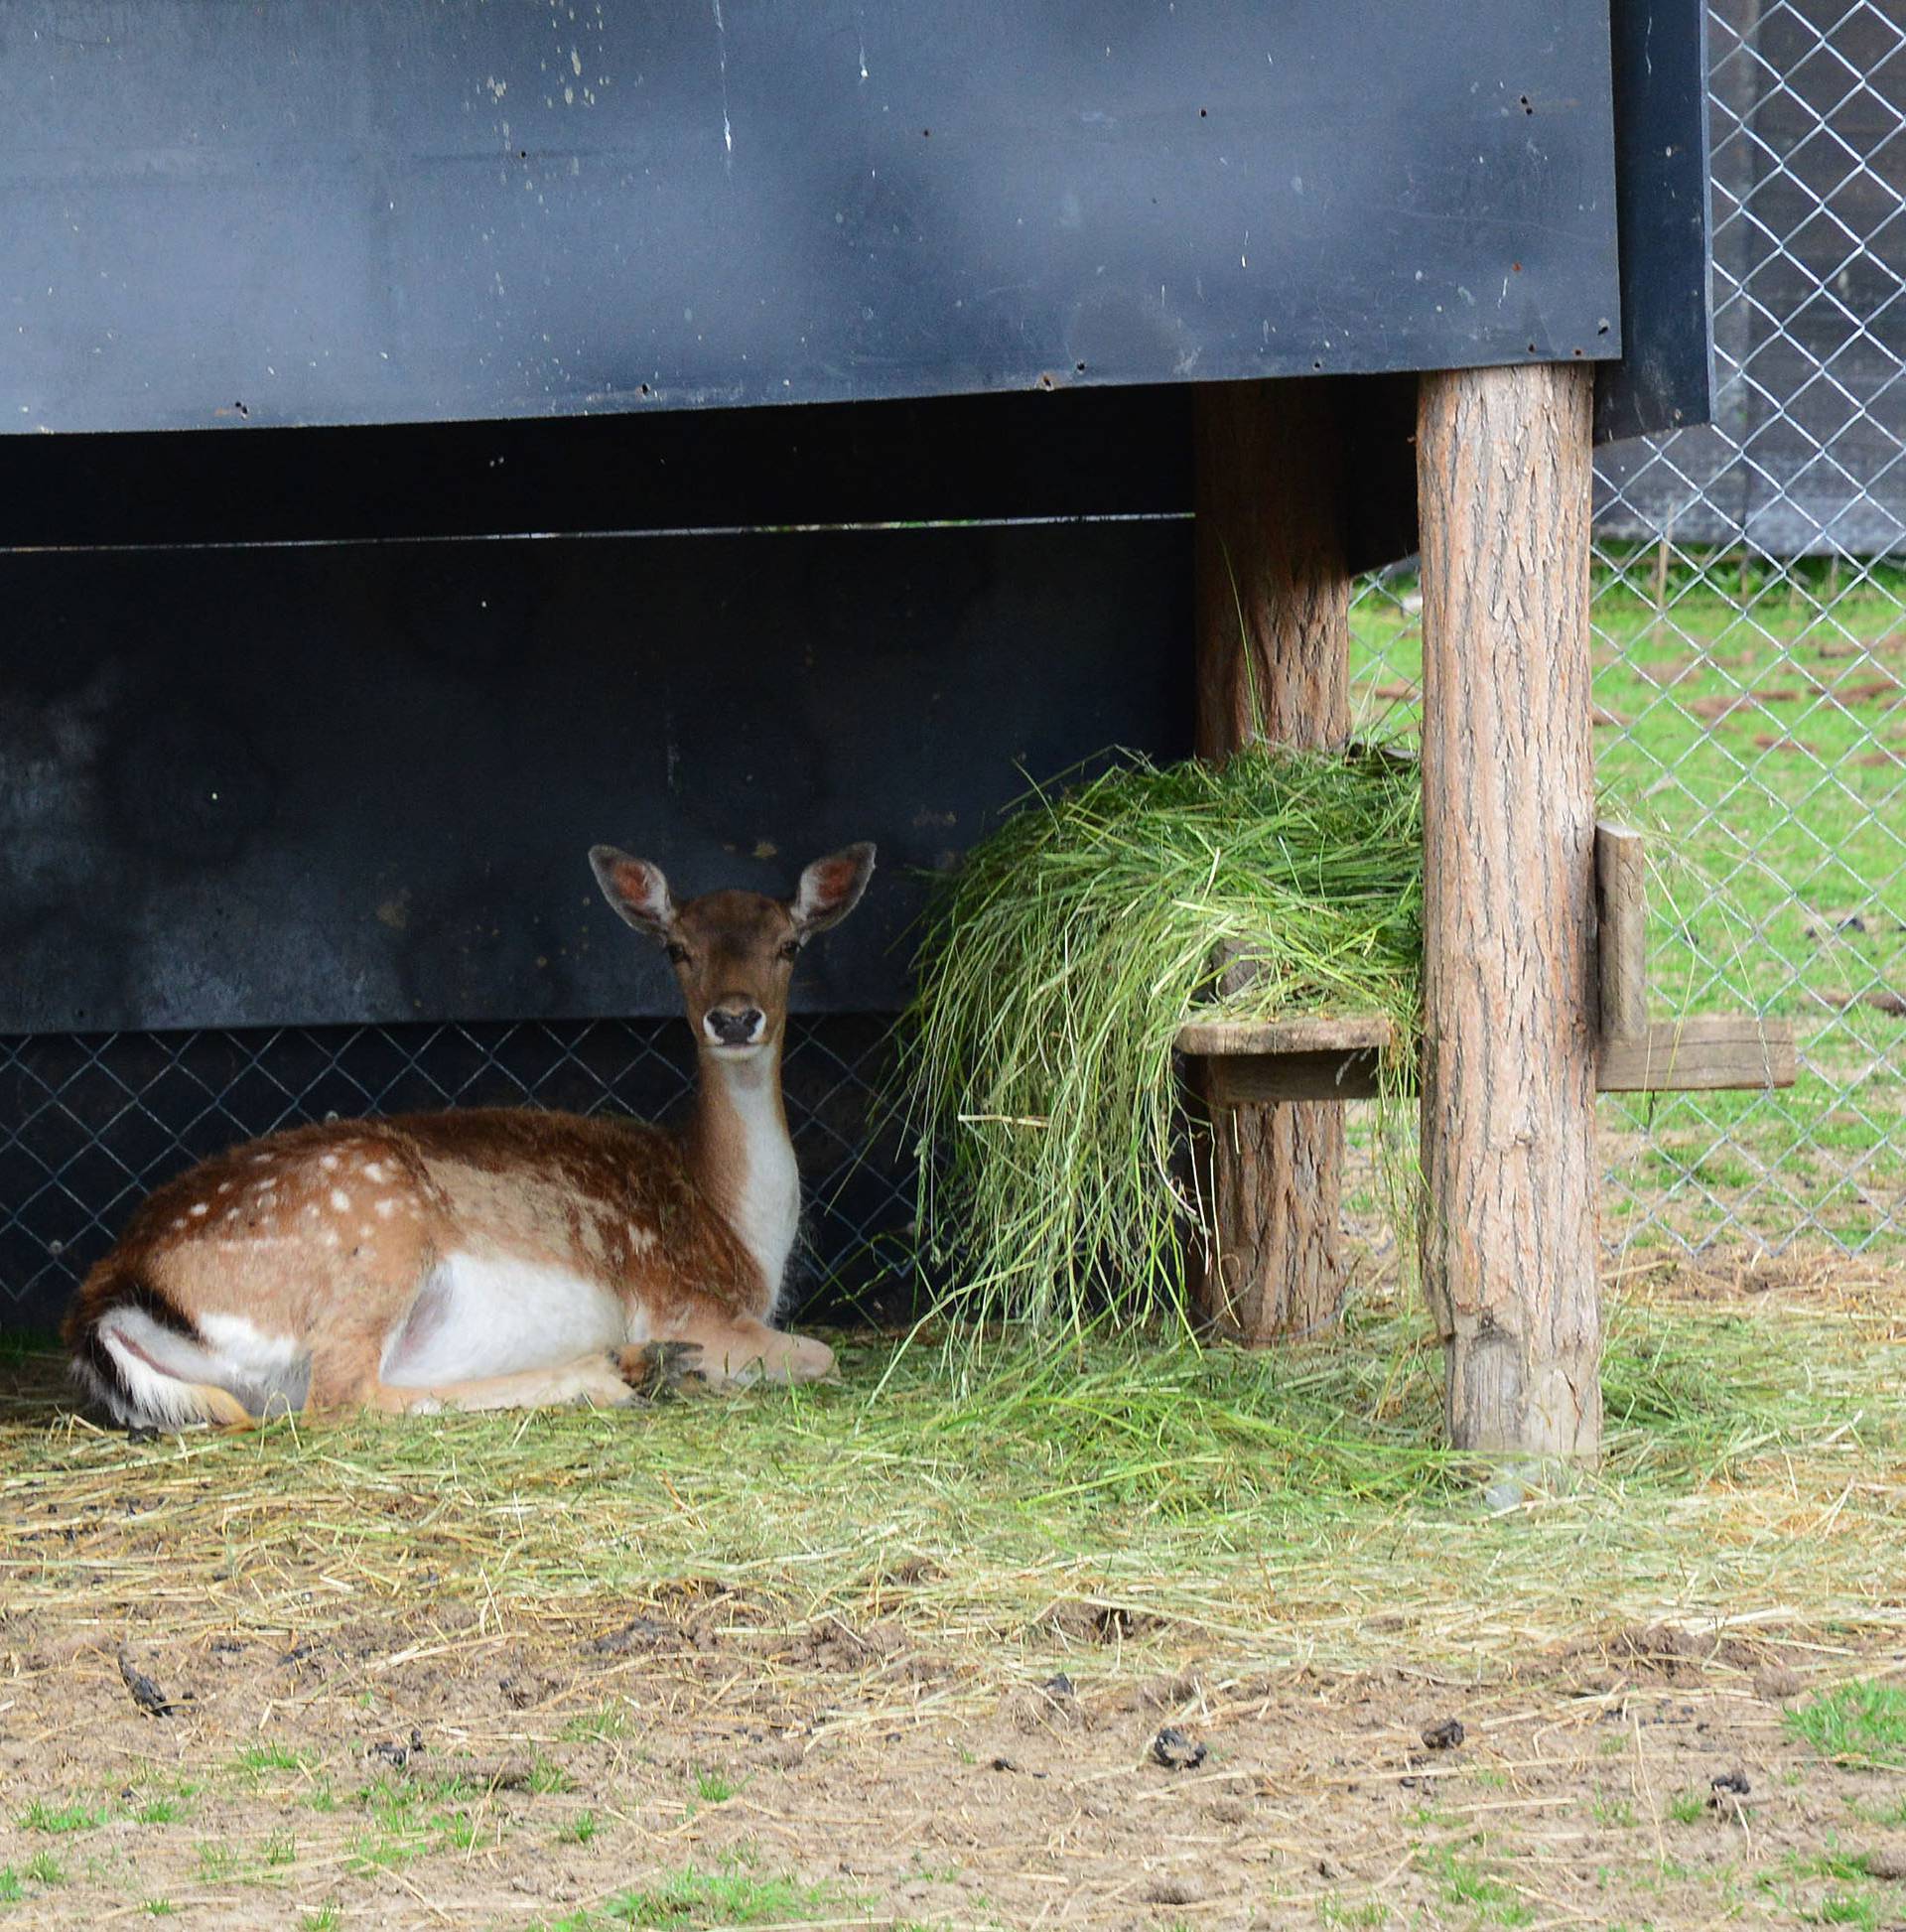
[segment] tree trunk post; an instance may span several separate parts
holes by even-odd
[[[1589,650],[1590,371],[1582,365],[1541,365],[1426,374],[1421,381],[1418,437],[1424,632],[1425,1057],[1422,1101],[1425,1292],[1445,1347],[1447,1421],[1453,1445],[1514,1457],[1593,1457],[1601,1439],[1595,1144],[1594,823]]]
[[[1251,741],[1337,749],[1348,738],[1348,576],[1345,565],[1342,476],[1334,392],[1325,382],[1284,381],[1202,385],[1196,392],[1196,752],[1217,762]],[[1326,1101],[1219,1108],[1207,1099],[1197,1154],[1204,1204],[1216,1237],[1195,1253],[1194,1295],[1199,1309],[1221,1331],[1249,1344],[1302,1335],[1330,1325],[1338,1312],[1344,1279],[1339,1235],[1343,1138],[1341,1108]]]

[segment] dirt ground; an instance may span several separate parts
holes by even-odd
[[[168,1918],[189,1926],[595,1928],[613,1925],[906,1927],[1604,1926],[1825,1923],[1906,1928],[1906,1774],[1837,1763],[1798,1733],[1791,1715],[1824,1689],[1855,1679],[1906,1685],[1906,1649],[1760,1603],[1713,1627],[1601,1624],[1590,1602],[1567,1642],[1532,1630],[1525,1654],[1432,1667],[1373,1609],[1361,1668],[1250,1664],[1251,1644],[1084,1599],[1054,1601],[1035,1645],[940,1640],[906,1595],[931,1584],[895,1560],[882,1601],[861,1618],[800,1613],[801,1552],[782,1553],[761,1588],[696,1582],[538,1602],[452,1587],[414,1569],[377,1601],[317,1532],[287,1535],[283,1591],[209,1590],[192,1574],[170,1590],[133,1458],[78,1502],[59,1469],[15,1453],[0,1473],[0,1926],[62,1927]],[[51,1440],[57,1385],[46,1361],[0,1366],[0,1416]],[[56,1601],[43,1587],[53,1565],[86,1585]]]
[[[1906,1852],[1905,1780],[1838,1769],[1782,1729],[1782,1706],[1809,1678],[1806,1649],[1641,1630],[1595,1653],[1535,1659],[1516,1681],[1481,1688],[1396,1667],[1349,1677],[1303,1671],[1231,1681],[1121,1671],[1115,1643],[1094,1643],[1064,1680],[996,1693],[909,1641],[896,1623],[762,1630],[743,1600],[715,1597],[666,1617],[602,1615],[532,1639],[480,1611],[359,1622],[315,1645],[218,1638],[177,1647],[153,1629],[49,1627],[35,1616],[5,1629],[0,1863],[23,1874],[48,1858],[62,1875],[13,1908],[32,1926],[77,1925],[154,1912],[194,1925],[529,1925],[637,1893],[633,1923],[1133,1926],[1795,1923],[1820,1911],[1823,1853]],[[155,1716],[136,1703],[127,1670],[147,1677],[173,1708]],[[1886,1920],[1906,1924],[1906,1883]]]

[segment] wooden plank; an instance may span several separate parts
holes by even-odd
[[[1604,1037],[1599,1048],[1596,1085],[1603,1092],[1654,1091],[1693,1091],[1793,1086],[1796,1078],[1795,1036],[1792,1023],[1747,1016],[1700,1016],[1673,1022],[1655,1022],[1637,1038]]]
[[[1210,1106],[1231,1108],[1296,1101],[1337,1102],[1374,1097],[1379,1090],[1379,1053],[1367,1048],[1345,1052],[1328,1050],[1209,1057],[1202,1062],[1202,1093]]]
[[[1390,1020],[1378,1014],[1339,1018],[1296,1018],[1258,1022],[1222,1021],[1189,1021],[1179,1028],[1175,1040],[1179,1052],[1227,1056],[1340,1052],[1391,1047],[1396,1036]]]
[[[1374,1016],[1361,1019],[1260,1023],[1188,1023],[1177,1035],[1178,1049],[1201,1058],[1203,1089],[1213,1105],[1238,1106],[1297,1099],[1345,1100],[1372,1097],[1378,1090],[1379,1055],[1393,1035],[1388,1021]],[[1736,1016],[1703,1016],[1653,1024],[1637,1036],[1602,1039],[1597,1058],[1596,1087],[1599,1092],[1747,1090],[1793,1086],[1797,1072],[1794,1029],[1791,1022]]]
[[[1599,970],[1600,1030],[1604,1039],[1633,1039],[1647,1032],[1645,853],[1639,833],[1599,822],[1595,828],[1595,859],[1598,905],[1597,953]]]
[[[464,0],[165,1],[107,7],[44,0],[4,8],[9,58],[0,65],[0,171],[15,324],[0,334],[0,433],[201,428],[663,410],[1285,375],[1431,368],[1522,359],[1612,360],[1622,354],[1609,0],[1458,0],[1379,9],[1204,0],[1163,23],[1156,5],[1056,9],[1016,0],[817,0],[801,5],[606,7],[553,47],[547,8]]]

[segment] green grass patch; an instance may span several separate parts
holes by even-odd
[[[220,1841],[202,1841],[195,1848],[199,1877],[203,1883],[218,1884],[228,1880],[244,1867],[244,1858],[236,1846]]]
[[[1863,1005],[1820,1005],[1875,987],[1906,990],[1906,712],[1895,680],[1906,678],[1906,572],[1888,565],[1856,578],[1818,562],[1681,556],[1657,585],[1651,556],[1626,583],[1614,568],[1596,568],[1596,773],[1605,798],[1679,861],[1654,881],[1649,960],[1657,1007],[1665,1012],[1760,1011],[1794,1020],[1802,1050],[1802,1081],[1786,1091],[1605,1097],[1602,1126],[1647,1151],[1622,1159],[1609,1201],[1612,1227],[1678,1242],[1747,1231],[1775,1244],[1808,1224],[1852,1247],[1906,1233],[1906,1073],[1897,1018]],[[1352,707],[1362,729],[1411,735],[1420,724],[1421,619],[1402,599],[1409,582],[1366,586],[1353,608]]]
[[[1453,1848],[1445,1847],[1418,1855],[1418,1866],[1439,1883],[1446,1906],[1470,1910],[1480,1923],[1520,1926],[1531,1924],[1537,1916],[1531,1904],[1483,1861],[1464,1857]]]
[[[835,1888],[804,1886],[786,1877],[762,1876],[736,1866],[707,1870],[693,1866],[621,1894],[603,1905],[554,1920],[537,1921],[537,1932],[604,1932],[614,1926],[704,1928],[796,1924],[840,1917],[847,1902]]]
[[[1906,1771],[1906,1687],[1861,1680],[1840,1685],[1785,1713],[1786,1726],[1836,1762],[1850,1767]]]
[[[72,1835],[98,1830],[106,1821],[107,1813],[103,1808],[90,1806],[74,1801],[56,1803],[33,1798],[18,1815],[19,1830],[53,1835]]]
[[[298,1749],[282,1743],[268,1741],[242,1747],[235,1753],[234,1763],[237,1770],[252,1781],[262,1782],[273,1773],[307,1774],[319,1762],[315,1753]]]
[[[450,1776],[430,1779],[377,1778],[357,1791],[356,1802],[366,1814],[366,1823],[349,1840],[349,1864],[362,1875],[401,1867],[435,1853],[469,1851],[480,1833],[478,1821],[468,1805],[481,1793],[466,1779]]]
[[[632,1715],[624,1703],[606,1705],[596,1712],[581,1714],[565,1723],[559,1735],[565,1740],[572,1742],[611,1742],[627,1734],[635,1727]]]

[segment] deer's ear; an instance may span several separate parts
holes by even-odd
[[[802,873],[798,890],[788,908],[797,930],[803,937],[836,924],[856,907],[874,872],[876,849],[872,843],[857,843],[812,863]]]
[[[589,860],[607,900],[630,926],[656,939],[666,939],[673,929],[675,914],[666,879],[658,867],[632,857],[610,845],[592,847]]]

